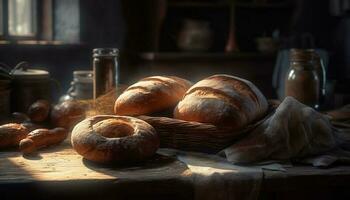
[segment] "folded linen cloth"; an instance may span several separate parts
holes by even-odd
[[[292,97],[286,97],[276,110],[274,114],[252,131],[251,133],[234,144],[223,150],[220,154],[225,156],[227,160],[233,163],[254,163],[269,160],[297,160],[301,161],[305,158],[304,162],[311,163],[316,166],[327,166],[339,159],[347,160],[343,158],[350,155],[340,151],[340,146],[346,144],[350,144],[349,134],[341,131],[334,131],[331,123],[328,117],[301,103]],[[329,155],[326,157],[320,157],[323,155]],[[332,154],[332,158],[329,157]]]

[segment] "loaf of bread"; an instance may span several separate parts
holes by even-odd
[[[48,129],[37,129],[31,132],[23,139],[19,142],[19,149],[25,154],[29,154],[37,150],[38,149],[52,145],[58,144],[59,143],[66,139],[68,132],[66,129],[62,128],[55,128],[50,130]]]
[[[114,112],[118,115],[124,115],[133,116],[149,114],[160,111],[175,107],[176,105],[181,99],[187,90],[190,88],[191,84],[190,82],[184,79],[178,77],[172,76],[151,76],[143,79],[127,88],[118,98],[115,103]]]
[[[178,104],[174,111],[174,117],[178,119],[213,124],[222,127],[228,127],[237,130],[241,129],[252,122],[262,117],[266,112],[268,108],[268,104],[266,99],[264,96],[254,84],[249,81],[233,76],[221,74],[219,75],[214,75],[200,81],[191,87],[186,93],[183,99]]]
[[[85,105],[77,101],[71,100],[69,101],[65,101],[61,103],[54,106],[51,112],[51,124],[55,127],[62,127],[70,131],[76,124],[85,118]]]
[[[27,113],[29,117],[32,122],[42,122],[46,120],[48,118],[50,110],[50,103],[46,100],[38,100],[32,104],[28,109]]]
[[[28,132],[27,128],[20,124],[14,123],[8,123],[10,124],[5,124],[0,126],[0,149],[5,148],[13,147],[17,147],[20,141],[21,140],[26,137],[29,132]]]

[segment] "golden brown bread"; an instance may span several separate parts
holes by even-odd
[[[187,90],[192,84],[188,81],[179,77],[171,76],[153,76],[151,77],[145,78],[127,88],[118,98],[115,103],[114,112],[118,115],[125,115],[132,116],[149,114],[167,109],[176,106],[177,102],[181,99]]]
[[[62,128],[55,128],[50,130],[48,129],[37,129],[29,133],[26,138],[22,139],[19,144],[19,148],[24,154],[28,154],[33,152],[41,148],[57,144],[63,141],[68,136],[68,132],[66,129]]]
[[[159,139],[154,128],[146,122],[136,118],[124,116],[104,115],[98,115],[86,119],[76,125],[72,132],[71,143],[76,151],[85,158],[92,161],[105,163],[108,162],[133,162],[142,161],[154,155],[159,146]]]
[[[50,110],[50,103],[46,100],[38,100],[35,102],[28,108],[28,112],[27,113],[29,117],[32,122],[42,122],[46,120],[48,118]]]
[[[85,105],[79,102],[75,101],[65,101],[55,106],[54,107],[51,112],[51,122],[54,127],[62,127],[68,129],[66,130],[71,130],[77,123],[85,118]]]
[[[218,75],[214,75],[200,81],[191,87],[186,93],[183,99],[178,104],[174,111],[174,117],[183,120],[214,124],[221,127],[229,127],[236,130],[240,129],[257,119],[263,116],[267,110],[268,106],[267,100],[254,84],[246,80],[233,76],[220,74]]]
[[[8,123],[10,124],[1,125],[0,128],[0,148],[16,147],[23,138],[25,138],[28,133],[28,131],[23,125],[14,123]]]

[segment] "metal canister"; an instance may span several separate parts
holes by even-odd
[[[11,96],[11,105],[12,111],[26,112],[29,106],[34,102],[39,99],[44,99],[50,101],[51,99],[51,84],[50,75],[48,71],[37,69],[18,68],[11,72],[13,78]]]
[[[94,77],[93,86],[94,90],[93,95],[94,99],[98,98],[98,97],[107,93],[113,89],[115,88],[119,81],[118,77],[119,73],[118,60],[119,50],[115,48],[96,48],[98,49],[93,49],[93,67]]]
[[[11,86],[11,81],[9,80],[1,80],[0,78],[0,97],[1,95],[0,102],[0,122],[2,119],[6,119],[10,114],[10,93],[11,89],[10,84]]]

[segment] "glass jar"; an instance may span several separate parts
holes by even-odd
[[[118,60],[119,50],[115,48],[96,48],[98,49],[93,49],[93,67],[94,77],[93,86],[94,90],[93,95],[94,99],[98,98],[98,97],[107,93],[116,87],[117,83],[119,82],[119,78],[118,77],[119,73]]]
[[[212,29],[211,31],[209,22],[200,20],[186,19],[182,28],[179,33],[178,39],[177,40],[177,44],[180,49],[186,51],[206,51],[210,49],[212,45]]]
[[[318,75],[319,79],[319,98],[320,96],[319,102],[322,104],[325,98],[326,94],[326,73],[323,61],[322,60],[318,53],[313,49],[308,49],[313,53],[313,57],[315,64],[315,69]]]
[[[93,97],[93,71],[81,70],[77,70],[79,71],[73,71],[73,80],[71,83],[71,87],[68,89],[67,94],[63,95],[60,99],[59,102],[76,99],[77,100],[83,100],[92,99]]]
[[[319,108],[319,97],[320,85],[319,76],[316,70],[316,66],[314,57],[314,53],[310,51],[302,49],[290,49],[290,68],[287,74],[285,82],[285,96],[291,96],[295,98],[302,103],[311,107],[315,108]]]

